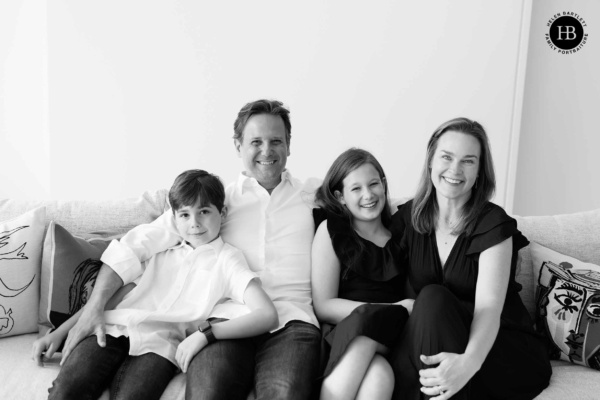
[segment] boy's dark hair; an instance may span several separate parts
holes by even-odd
[[[221,212],[224,206],[225,198],[224,186],[218,176],[209,173],[203,170],[187,170],[180,174],[175,180],[170,190],[168,195],[171,206],[174,213],[181,208],[185,206],[194,206],[200,199],[201,203],[201,207],[207,207],[213,205]]]
[[[261,99],[248,103],[241,108],[234,123],[234,134],[233,139],[243,142],[243,131],[247,122],[253,115],[262,114],[267,114],[281,117],[285,126],[287,146],[290,147],[291,135],[291,124],[289,115],[289,111],[282,102],[275,100],[271,100]]]

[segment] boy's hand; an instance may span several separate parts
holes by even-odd
[[[77,345],[80,342],[87,337],[95,334],[97,337],[98,344],[101,348],[106,346],[104,313],[103,310],[98,310],[94,308],[86,307],[87,305],[83,307],[83,311],[78,321],[69,332],[63,349],[62,359],[60,365],[62,366],[71,352]]]
[[[43,360],[51,358],[55,352],[59,347],[61,343],[61,339],[51,333],[47,335],[38,339],[33,343],[32,350],[32,359],[36,362],[38,366],[43,367]]]
[[[204,334],[198,331],[196,331],[180,343],[177,349],[176,355],[176,359],[182,372],[186,372],[189,365],[194,356],[203,348],[208,344],[207,340]]]

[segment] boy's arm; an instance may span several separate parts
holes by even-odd
[[[242,338],[255,336],[269,331],[277,327],[279,323],[277,311],[271,300],[262,288],[257,279],[250,281],[244,293],[244,303],[251,309],[250,313],[241,316],[233,319],[214,324],[212,331],[217,340]]]
[[[244,293],[244,301],[251,311],[247,314],[236,318],[218,323],[212,326],[212,332],[217,340],[242,338],[254,336],[264,333],[278,326],[278,314],[271,300],[256,280],[251,280]],[[203,333],[196,331],[182,342],[178,347],[176,357],[179,365],[183,372],[186,372],[188,366],[194,356],[203,348],[208,344],[207,338]]]

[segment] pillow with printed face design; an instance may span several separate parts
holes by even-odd
[[[85,239],[74,236],[60,225],[53,221],[50,221],[44,241],[43,253],[41,265],[41,282],[39,314],[38,321],[40,331],[43,335],[51,328],[56,328],[78,311],[86,303],[91,292],[102,263],[99,259],[104,251],[110,243],[110,239]]]
[[[600,266],[580,261],[546,248],[536,243],[531,243],[531,252],[538,283],[536,299],[537,305],[536,328],[549,338],[553,357],[600,370]]]

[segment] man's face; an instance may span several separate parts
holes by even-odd
[[[286,138],[286,133],[284,123],[281,117],[268,114],[258,114],[249,118],[244,128],[241,141],[235,140],[236,149],[240,158],[242,158],[246,174],[256,179],[265,189],[270,190],[276,187],[281,180],[281,175],[285,168],[288,156],[290,155],[289,148]]]

